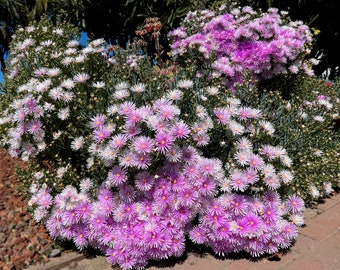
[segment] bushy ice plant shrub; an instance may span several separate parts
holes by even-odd
[[[111,264],[118,264],[124,269],[143,268],[150,259],[158,260],[183,254],[187,236],[195,243],[209,246],[218,254],[245,251],[254,256],[275,253],[281,248],[288,248],[297,236],[297,226],[303,224],[304,201],[293,193],[289,195],[281,192],[293,180],[291,159],[284,148],[273,143],[274,126],[262,116],[262,112],[231,95],[217,79],[208,85],[204,79],[192,77],[188,69],[154,68],[144,55],[106,45],[102,40],[93,40],[86,48],[79,48],[77,39],[62,26],[55,28],[45,22],[19,31],[12,45],[11,63],[6,85],[6,101],[9,106],[2,114],[1,123],[8,129],[3,135],[3,142],[10,154],[33,163],[26,172],[32,184],[30,188],[30,204],[34,209],[34,218],[44,222],[53,238],[72,240],[79,249],[89,246],[97,248],[104,253]]]
[[[261,93],[257,92],[260,97],[259,107],[264,113],[267,120],[272,122],[276,126],[275,141],[284,147],[292,158],[293,162],[294,180],[289,187],[291,191],[298,194],[304,198],[305,202],[309,204],[313,202],[331,195],[335,189],[339,189],[340,165],[340,135],[338,127],[336,127],[336,121],[339,121],[340,103],[339,97],[340,91],[339,81],[329,82],[320,79],[299,74],[300,75],[289,78],[282,78],[274,80],[262,86]]]
[[[311,63],[316,61],[305,61],[304,57],[308,54],[312,39],[309,28],[300,21],[289,21],[286,12],[280,12],[276,9],[272,8],[265,12],[258,12],[249,7],[228,7],[224,5],[215,11],[208,10],[191,12],[187,16],[180,27],[170,32],[172,54],[180,59],[184,59],[184,64],[188,59],[194,61],[198,68],[196,76],[204,76],[209,79],[222,76],[227,87],[233,89],[235,84],[243,81],[244,73],[250,73],[254,80],[270,78],[277,74],[296,73],[302,70],[311,75]]]

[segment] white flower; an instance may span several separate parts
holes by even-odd
[[[76,138],[71,142],[71,148],[73,151],[77,151],[78,150],[83,146],[84,142],[84,138],[85,137],[81,136]]]
[[[38,180],[44,177],[44,173],[41,171],[36,172],[34,173],[34,177]],[[30,187],[33,187],[33,184],[32,186]],[[34,185],[35,186],[36,188],[36,185]]]
[[[179,80],[177,84],[177,87],[187,89],[192,88],[194,84],[193,81],[189,80]]]
[[[75,40],[72,40],[67,43],[67,47],[77,47],[79,45],[79,41]]]
[[[58,132],[54,132],[53,135],[53,139],[56,140],[62,135],[62,132],[60,131],[56,131]]]
[[[93,46],[96,47],[101,45],[105,43],[105,40],[102,38],[94,40],[89,44],[89,46]]]
[[[318,189],[313,185],[311,186],[310,187],[310,191],[313,198],[318,198],[320,195],[320,193]]]
[[[227,100],[226,100],[229,104],[231,106],[237,106],[241,104],[241,101],[239,99],[233,98],[227,98]]]
[[[94,159],[92,158],[89,158],[88,157],[86,166],[89,170],[94,164]]]
[[[66,167],[59,167],[57,170],[57,176],[56,174],[57,178],[62,178],[65,173],[67,172],[68,168]]]
[[[228,125],[230,130],[232,131],[233,135],[239,135],[243,134],[245,129],[244,130],[244,126],[243,126],[237,122],[233,120],[231,120]]]
[[[50,77],[54,77],[60,74],[61,70],[58,68],[51,68],[53,69],[48,69],[47,73]]]
[[[92,187],[93,183],[91,179],[89,178],[85,178],[81,180],[80,184],[80,188],[81,192],[85,192],[89,190]]]
[[[116,105],[112,105],[108,107],[106,111],[108,115],[112,116],[113,115],[116,113],[117,113],[118,109],[118,106]]]
[[[203,119],[207,117],[208,116],[208,112],[207,111],[203,106],[199,105],[197,105],[196,109],[196,113],[197,117],[200,117],[198,118]]]
[[[67,79],[65,80],[61,83],[61,87],[63,87],[69,90],[73,88],[75,84],[73,80],[71,79]]]
[[[38,149],[41,151],[45,150],[47,146],[45,142],[40,142],[42,143],[37,144]]]
[[[175,89],[173,90],[169,92],[168,91],[167,97],[168,99],[173,100],[181,100],[183,95],[183,92],[181,90]]]
[[[54,110],[55,108],[56,107],[52,104],[47,102],[45,102],[43,106],[44,111],[45,111],[49,112]]]
[[[70,65],[74,60],[74,58],[70,57],[65,57],[62,61],[62,63],[66,66]]]
[[[294,214],[290,216],[290,219],[295,225],[300,226],[304,225],[304,219],[303,215],[299,214]]]
[[[292,159],[286,155],[284,155],[280,157],[280,159],[283,165],[285,165],[287,167],[291,167],[293,163]]]
[[[133,92],[140,93],[145,91],[145,86],[146,88],[145,84],[141,83],[139,83],[135,85],[130,88],[131,91]]]
[[[272,136],[274,134],[275,130],[274,126],[269,122],[264,120],[261,120],[259,123],[259,124],[265,131],[268,135]]]
[[[118,91],[125,90],[127,90],[129,88],[129,84],[126,82],[121,82],[117,84],[113,87]]]
[[[207,86],[206,91],[207,91],[209,95],[218,95],[219,91],[220,90],[216,87],[212,86],[208,87]]]
[[[66,120],[69,116],[70,115],[69,108],[67,107],[62,109],[58,112],[57,117],[58,115],[58,119],[59,118],[62,120]]]
[[[73,80],[79,83],[82,83],[89,79],[91,77],[86,73],[80,73],[76,74],[73,78]]]
[[[73,98],[73,94],[74,95],[72,92],[68,91],[64,91],[62,95],[62,100],[66,102],[66,103],[70,102]]]
[[[41,45],[42,46],[48,47],[55,44],[54,43],[52,40],[48,40],[41,42],[40,46]]]
[[[323,155],[323,151],[319,150],[316,150],[314,153],[315,156],[319,157]]]
[[[315,116],[312,118],[316,121],[320,122],[324,122],[324,117],[320,116]]]
[[[291,172],[287,170],[281,170],[280,173],[281,178],[284,183],[287,184],[291,182],[293,178],[293,176]]]
[[[250,140],[245,137],[241,137],[237,143],[237,147],[238,149],[247,150],[247,151],[252,150],[253,146]]]
[[[329,195],[334,191],[331,184],[332,183],[326,182],[324,184],[323,182],[323,187],[324,191],[327,196]]]
[[[116,91],[113,95],[114,97],[118,99],[122,99],[126,98],[130,95],[128,91],[126,90],[118,90],[120,91]]]
[[[105,82],[99,81],[97,82],[95,82],[91,85],[95,88],[100,89],[105,87]]]
[[[74,59],[76,63],[83,63],[85,60],[85,56],[84,55],[80,55],[76,57],[74,58],[76,59]]]
[[[56,35],[62,36],[63,34],[63,29],[59,28],[57,28],[53,30],[53,33],[58,34]]]
[[[75,48],[69,48],[67,49],[66,49],[64,53],[67,55],[75,54],[77,51]]]

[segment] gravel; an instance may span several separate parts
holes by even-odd
[[[16,160],[10,157],[5,150],[0,149],[0,270],[18,270],[26,268],[31,265],[45,263],[49,261],[49,255],[55,247],[46,230],[43,225],[34,221],[31,215],[27,210],[27,200],[20,195],[16,189],[18,185],[18,181],[14,175]],[[23,166],[23,162],[19,163]]]

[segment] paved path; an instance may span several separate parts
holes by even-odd
[[[295,245],[291,247],[288,253],[273,257],[270,259],[264,259],[254,262],[246,258],[230,259],[217,259],[207,253],[200,256],[193,254],[189,254],[185,260],[179,261],[168,267],[161,266],[153,266],[146,268],[149,270],[340,270],[340,194],[332,198],[325,200],[325,203],[319,204],[316,209],[307,209],[305,213],[305,226],[301,229]],[[119,268],[111,268],[106,261],[104,257],[98,256],[92,259],[86,259],[77,253],[73,252],[63,255],[59,258],[52,258],[50,263],[42,266],[31,267],[27,270],[110,270]]]

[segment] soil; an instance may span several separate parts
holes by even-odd
[[[18,181],[15,175],[15,167],[17,163],[21,166],[24,166],[24,163],[10,157],[4,149],[0,149],[0,270],[18,270],[26,268],[30,265],[41,263],[45,263],[49,261],[48,255],[54,247],[55,243],[49,236],[43,225],[34,221],[32,214],[28,212],[27,205],[27,199],[20,195],[17,189],[18,185]]]

